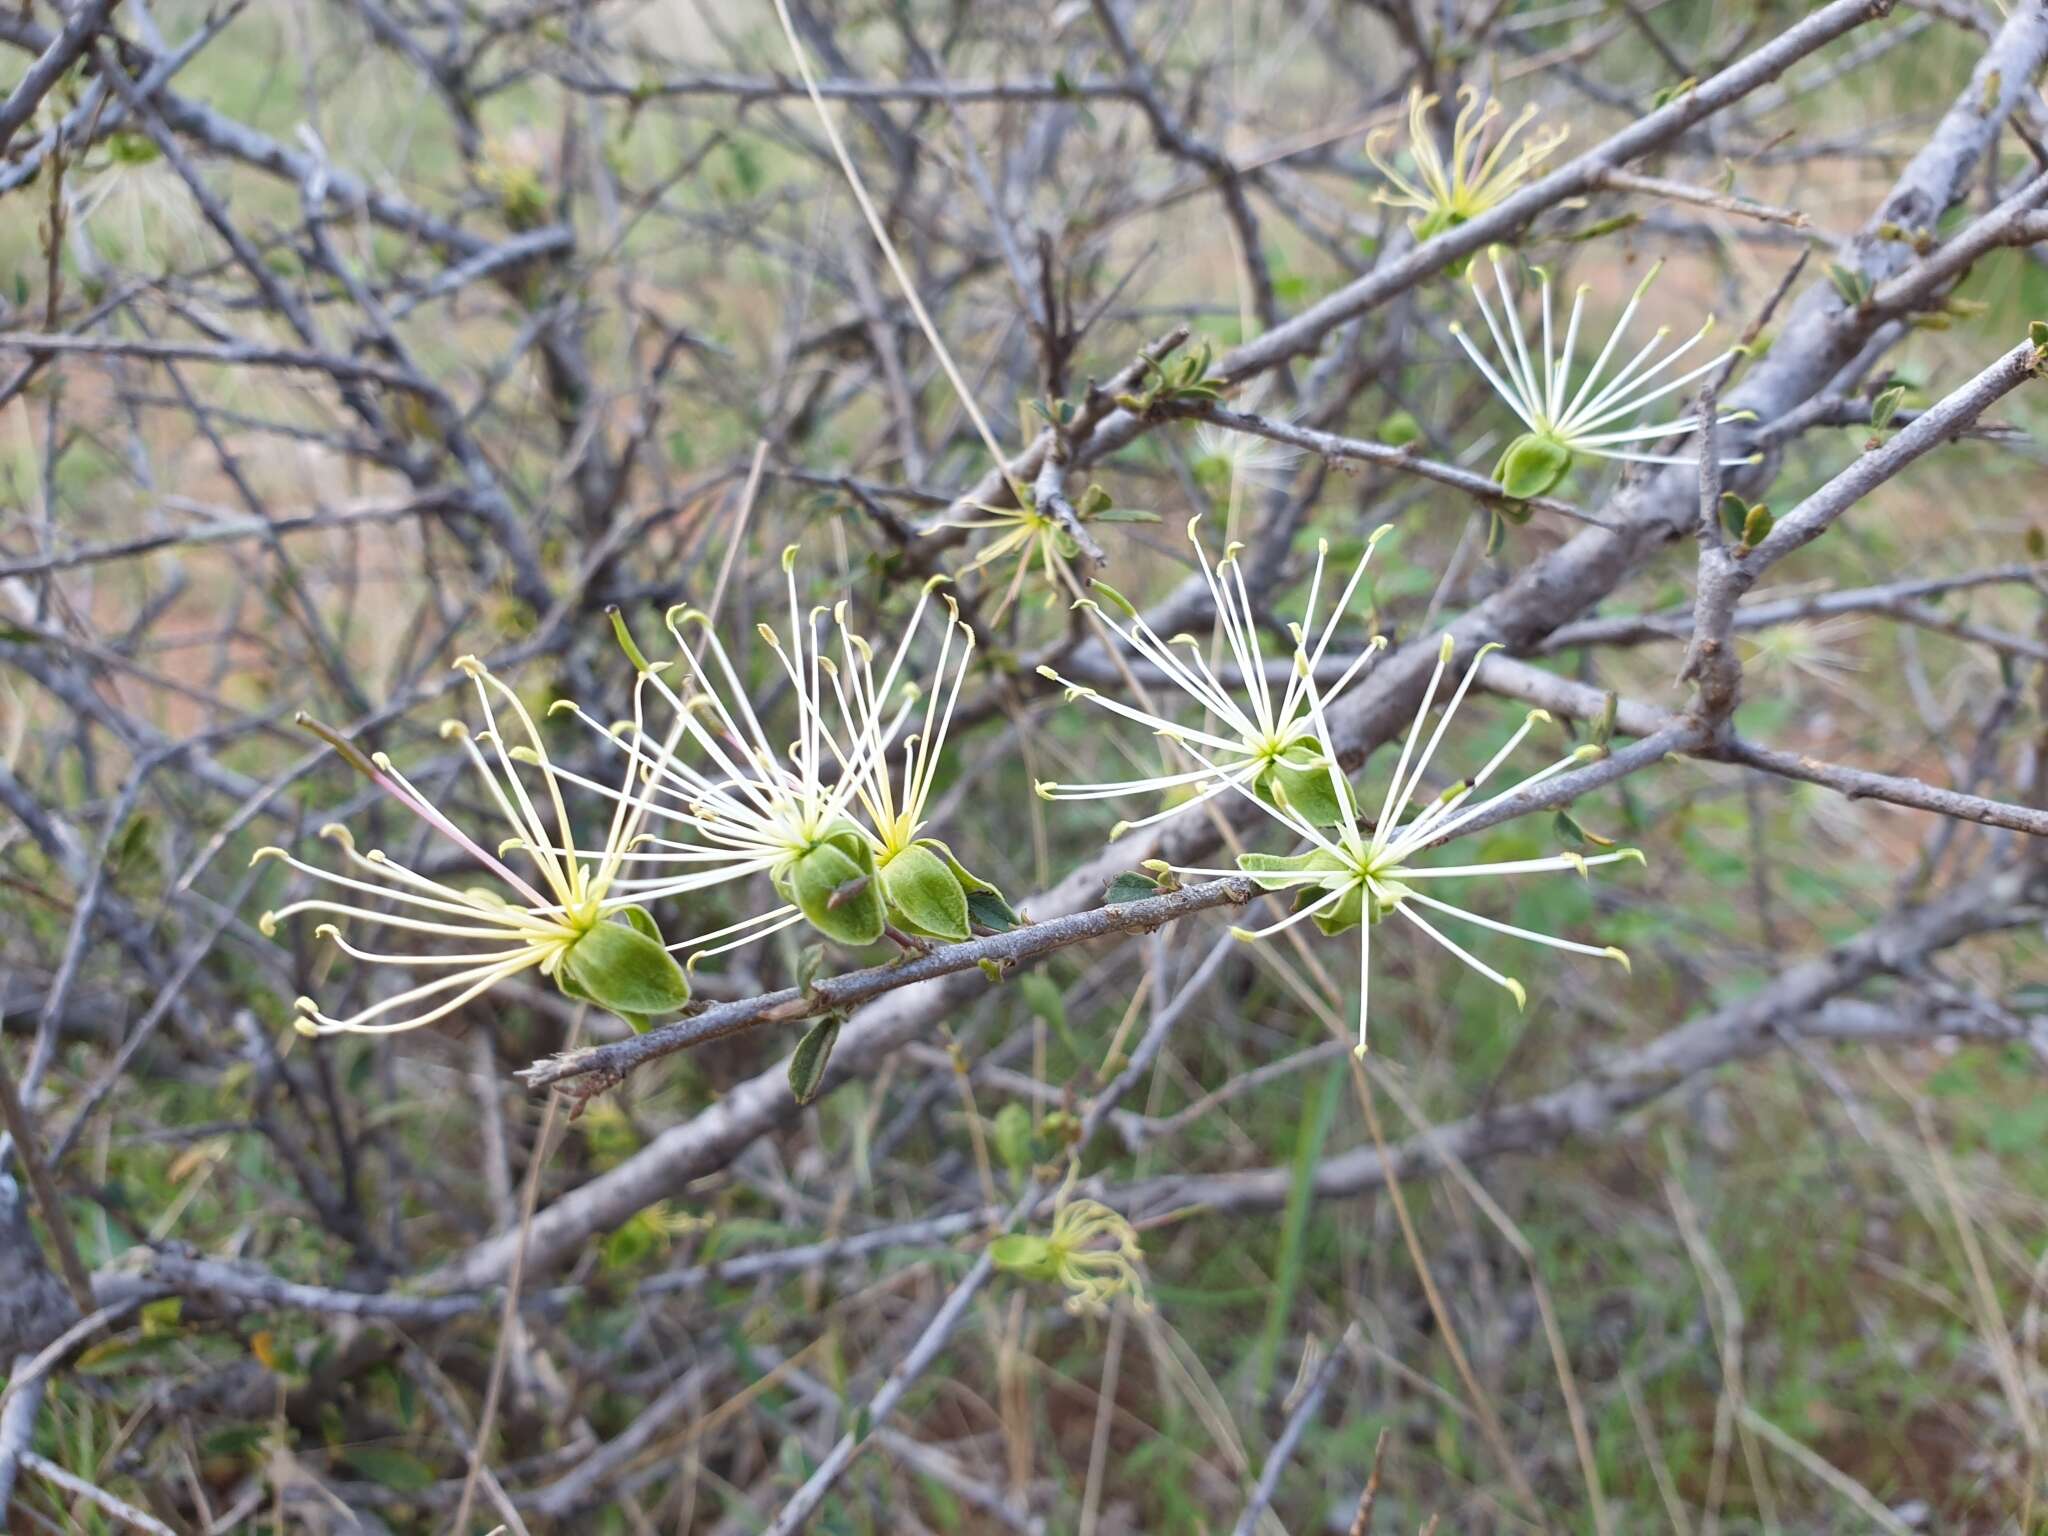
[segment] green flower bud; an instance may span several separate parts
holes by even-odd
[[[1057,1279],[1059,1270],[1058,1256],[1052,1242],[1047,1237],[1031,1234],[1018,1233],[1005,1235],[994,1240],[988,1249],[995,1268],[1031,1280],[1045,1282]]]
[[[914,844],[898,852],[879,868],[880,883],[890,916],[907,931],[916,935],[953,941],[962,941],[970,936],[968,894],[940,856],[925,846]]]
[[[682,969],[664,947],[651,917],[635,908],[627,908],[624,922],[601,922],[592,927],[565,952],[557,979],[566,995],[583,997],[638,1024],[639,1016],[664,1014],[679,1010],[689,999],[690,989]]]
[[[1572,465],[1571,451],[1555,439],[1528,432],[1511,442],[1496,465],[1493,476],[1509,497],[1521,501],[1546,494],[1558,484]]]
[[[857,947],[878,941],[885,926],[884,900],[875,877],[872,852],[856,839],[837,837],[819,842],[793,862],[783,879],[785,893],[815,928],[841,944]],[[845,845],[851,840],[860,848],[858,856]]]

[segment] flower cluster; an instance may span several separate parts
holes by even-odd
[[[342,866],[324,869],[273,847],[258,851],[331,888],[263,915],[264,931],[301,912],[323,916],[316,932],[359,961],[429,970],[433,978],[340,1017],[301,997],[298,1025],[309,1032],[401,1030],[436,1021],[526,970],[635,1024],[685,1007],[695,964],[802,923],[848,947],[890,938],[907,949],[1015,926],[1016,913],[927,829],[945,741],[977,643],[940,576],[925,584],[896,643],[878,648],[853,624],[848,603],[805,607],[792,546],[782,556],[787,626],[757,625],[773,690],[792,701],[795,734],[783,742],[764,721],[761,685],[706,613],[681,605],[664,616],[674,655],[652,662],[615,611],[613,629],[634,673],[631,718],[607,724],[570,699],[552,706],[585,725],[612,763],[587,771],[554,760],[520,696],[471,657],[457,664],[472,679],[485,728],[446,725],[511,834],[492,847],[472,837],[386,759],[313,725],[338,752],[488,878],[484,885],[449,883],[327,826]],[[1130,695],[1115,698],[1045,665],[1038,670],[1076,701],[1146,729],[1159,742],[1157,771],[1094,782],[1038,781],[1036,793],[1055,802],[1157,797],[1111,835],[1167,821],[1223,798],[1247,801],[1291,846],[1240,854],[1232,868],[1166,865],[1180,876],[1249,877],[1293,910],[1240,938],[1264,939],[1311,920],[1326,935],[1359,931],[1359,1051],[1366,1049],[1372,932],[1393,917],[1525,1004],[1522,983],[1467,950],[1445,927],[1457,923],[1627,965],[1622,950],[1522,929],[1436,895],[1436,881],[1571,872],[1642,857],[1633,848],[1455,865],[1425,860],[1440,844],[1518,812],[1517,796],[1605,750],[1581,746],[1501,792],[1481,793],[1547,714],[1536,709],[1477,772],[1430,794],[1423,781],[1491,646],[1477,648],[1430,726],[1458,645],[1445,634],[1414,722],[1370,817],[1340,757],[1329,713],[1387,646],[1375,630],[1338,646],[1385,528],[1375,530],[1340,586],[1319,541],[1299,620],[1280,625],[1266,611],[1234,541],[1212,559],[1195,517],[1186,528],[1211,615],[1203,634],[1163,634],[1113,586],[1078,580],[1074,533],[1013,483],[1017,503],[951,525],[995,532],[967,569],[984,574],[1013,559],[994,617],[1010,609],[1031,572],[1070,594],[1117,656]],[[1588,291],[1581,287],[1558,337],[1548,274],[1537,268],[1542,312],[1531,337],[1498,250],[1490,255],[1495,300],[1471,283],[1494,359],[1454,325],[1456,340],[1523,423],[1494,472],[1507,497],[1522,501],[1549,491],[1581,456],[1687,464],[1647,449],[1700,428],[1696,415],[1643,424],[1641,412],[1728,362],[1738,348],[1679,369],[1713,324],[1667,350],[1665,329],[1616,365],[1654,267],[1582,375],[1575,354]],[[1465,91],[1446,159],[1428,134],[1429,96],[1410,100],[1414,182],[1386,169],[1425,235],[1472,217],[1501,200],[1562,140],[1563,130],[1532,136],[1510,152],[1530,113],[1491,137],[1500,108]],[[1113,1215],[1077,1202],[1067,1231],[1020,1258],[1092,1296],[1088,1275],[1135,1244],[1093,1245]],[[760,876],[777,896],[767,908],[669,941],[652,909]],[[432,942],[426,955],[358,949],[341,926],[349,920]],[[1157,521],[1090,486],[1067,520]],[[1262,467],[1220,428],[1201,446],[1238,480]],[[1158,386],[1213,399],[1205,350]],[[572,815],[571,801],[602,811],[603,839],[588,836],[597,817]]]
[[[552,706],[581,720],[620,758],[616,774],[593,778],[554,760],[523,700],[472,657],[457,663],[474,681],[485,730],[448,722],[442,736],[460,744],[512,834],[492,850],[470,836],[382,755],[368,756],[327,727],[312,727],[375,784],[492,878],[496,886],[458,888],[372,850],[362,853],[342,826],[323,829],[341,850],[347,873],[303,861],[276,847],[258,851],[342,893],[294,902],[263,916],[264,932],[300,912],[326,915],[316,932],[358,960],[446,972],[342,1018],[300,998],[299,1026],[308,1033],[403,1030],[436,1021],[522,971],[536,970],[570,996],[603,1006],[637,1027],[688,1002],[688,965],[803,922],[843,945],[958,939],[1017,921],[997,890],[968,871],[944,843],[923,835],[948,728],[974,648],[974,635],[947,597],[929,689],[907,680],[911,657],[939,583],[928,584],[885,664],[851,622],[847,605],[805,611],[798,596],[793,549],[784,554],[789,633],[758,629],[796,701],[796,739],[779,749],[753,705],[752,692],[706,614],[684,607],[666,616],[676,659],[650,663],[616,613],[614,630],[635,671],[632,718],[606,726],[572,700]],[[672,943],[649,908],[757,875],[766,875],[783,905]],[[340,926],[350,920],[429,938],[448,952],[422,955],[359,950]],[[581,847],[571,801],[598,804],[607,822],[601,847]],[[649,702],[666,708],[666,725],[650,727]],[[499,712],[516,724],[517,741],[507,744]]]
[[[1435,880],[1571,871],[1583,877],[1592,866],[1642,859],[1635,849],[1456,865],[1418,865],[1420,855],[1456,837],[1516,795],[1603,753],[1598,746],[1582,746],[1500,792],[1476,798],[1548,713],[1536,709],[1476,773],[1417,803],[1419,792],[1449,725],[1493,645],[1478,647],[1426,740],[1421,739],[1457,647],[1447,633],[1414,722],[1387,782],[1376,819],[1366,821],[1331,734],[1327,709],[1378,646],[1370,643],[1326,687],[1317,680],[1365,560],[1312,646],[1299,625],[1285,689],[1276,706],[1266,676],[1250,599],[1231,550],[1217,569],[1195,546],[1249,699],[1241,706],[1202,660],[1199,643],[1182,635],[1184,657],[1175,655],[1132,610],[1117,634],[1193,699],[1220,730],[1180,723],[1069,684],[1070,695],[1147,725],[1193,762],[1191,767],[1152,778],[1083,785],[1040,785],[1040,792],[1054,798],[1088,799],[1164,790],[1194,794],[1130,826],[1160,821],[1213,796],[1230,793],[1249,801],[1302,851],[1287,853],[1244,852],[1234,867],[1168,866],[1176,875],[1225,878],[1250,874],[1263,890],[1294,897],[1293,912],[1261,930],[1235,929],[1241,939],[1264,939],[1310,919],[1327,935],[1359,930],[1358,1051],[1366,1050],[1372,932],[1394,915],[1525,1005],[1523,984],[1470,953],[1423,912],[1567,951],[1629,963],[1622,950],[1541,934],[1468,910],[1429,893]],[[1323,570],[1320,554],[1308,604],[1311,622]]]

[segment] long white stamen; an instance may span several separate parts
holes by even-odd
[[[1371,844],[1372,851],[1376,854],[1384,848],[1393,834],[1396,821],[1406,804],[1406,797],[1401,792],[1407,767],[1423,722],[1427,717],[1453,648],[1453,638],[1446,633],[1440,646],[1432,674],[1414,721],[1406,735],[1393,773],[1390,777],[1386,795]]]
[[[1472,969],[1516,997],[1518,1008],[1526,1005],[1526,991],[1519,982],[1502,974],[1484,963],[1411,911],[1405,900],[1395,904],[1395,911]]]
[[[1418,891],[1410,891],[1405,898],[1488,929],[1556,949],[1597,957],[1609,957],[1612,953],[1608,948],[1562,939],[1519,927],[1474,913],[1428,896]]]

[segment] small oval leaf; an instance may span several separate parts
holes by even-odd
[[[830,1057],[840,1032],[842,1021],[840,1014],[831,1014],[818,1021],[801,1039],[790,1061],[788,1077],[795,1100],[800,1105],[809,1105],[822,1088]]]

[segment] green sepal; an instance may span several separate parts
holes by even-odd
[[[832,1013],[819,1020],[804,1034],[792,1056],[788,1070],[788,1078],[796,1103],[801,1106],[810,1104],[822,1088],[832,1051],[836,1043],[843,1020],[840,1014]]]
[[[1236,864],[1265,891],[1316,889],[1322,888],[1319,882],[1304,881],[1298,877],[1305,873],[1342,873],[1345,867],[1336,856],[1323,849],[1312,849],[1300,855],[1279,855],[1251,852],[1238,854]]]
[[[1105,905],[1117,905],[1150,898],[1161,894],[1161,889],[1157,882],[1143,874],[1132,871],[1125,871],[1118,874],[1106,887],[1103,901]]]
[[[1253,787],[1260,798],[1270,804],[1282,803],[1313,827],[1336,825],[1346,819],[1347,809],[1340,799],[1324,759],[1312,747],[1297,743],[1260,774]]]
[[[1398,906],[1400,902],[1411,894],[1408,888],[1394,882],[1382,880],[1378,884],[1383,896],[1372,899],[1365,904],[1366,921],[1375,924],[1379,923]]]
[[[1507,496],[1517,501],[1546,494],[1562,480],[1572,465],[1572,452],[1555,439],[1527,432],[1510,443],[1495,466],[1493,477],[1502,487]]]
[[[927,838],[913,846],[928,849],[939,857],[965,893],[970,923],[1000,933],[1022,927],[1023,921],[996,886],[976,876],[963,865],[943,841]]]
[[[1051,1241],[1043,1236],[1025,1233],[1012,1233],[997,1238],[991,1243],[988,1251],[994,1267],[1028,1280],[1047,1282],[1057,1279],[1058,1261]]]
[[[903,849],[879,867],[879,879],[889,914],[907,933],[959,942],[970,937],[967,893],[941,856],[930,848],[916,843]]]
[[[1356,927],[1365,920],[1366,906],[1366,890],[1361,882],[1352,886],[1332,905],[1315,914],[1312,920],[1325,936],[1335,936]],[[1382,915],[1375,904],[1374,922]],[[1298,900],[1297,909],[1303,904]]]
[[[666,950],[652,921],[643,913],[635,920],[629,908],[626,922],[600,922],[586,932],[565,952],[557,979],[566,995],[581,996],[643,1028],[645,1024],[637,1016],[668,1014],[685,1006],[691,993],[682,968]]]
[[[1465,215],[1449,207],[1440,205],[1419,217],[1410,220],[1410,228],[1418,243],[1426,242],[1465,223]],[[1445,270],[1448,276],[1454,279],[1464,276],[1472,258],[1469,253],[1448,264]]]
[[[863,839],[841,835],[828,836],[795,860],[779,882],[786,897],[795,904],[814,927],[838,943],[858,947],[878,941],[885,927],[884,902],[876,876],[872,850]]]

